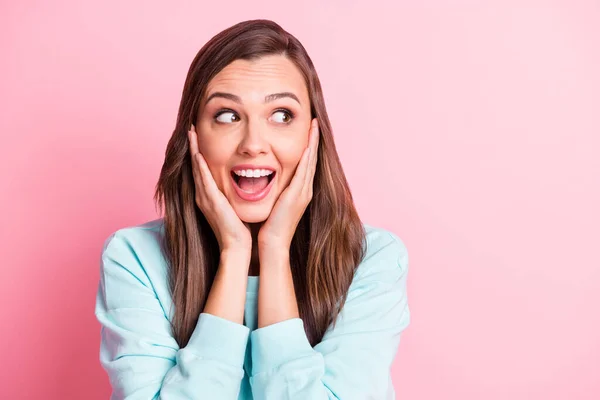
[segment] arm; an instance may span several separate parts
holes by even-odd
[[[262,247],[258,249],[261,268],[261,280],[258,292],[258,319],[257,328],[261,328],[293,318],[299,318],[299,314],[291,270],[289,256],[289,251],[286,247],[271,249]]]
[[[408,267],[408,256],[405,246],[398,237],[392,235],[391,239],[370,253],[363,261],[350,287],[347,299],[334,328],[330,327],[319,344],[312,348],[306,336],[302,319],[293,317],[258,328],[250,334],[253,368],[250,380],[255,400],[276,398],[321,400],[332,399],[350,400],[355,399],[394,399],[394,391],[390,374],[390,369],[399,345],[401,333],[409,324],[410,317],[406,293],[406,283]],[[283,303],[291,295],[281,289],[278,295],[274,283],[278,279],[270,274],[271,270],[260,268],[268,274],[261,278],[261,290],[265,284],[270,287],[269,294],[259,294],[259,312],[268,312],[268,308],[260,305],[261,300],[268,298],[274,302],[277,295]],[[272,322],[280,318],[266,316],[262,320]]]
[[[106,240],[102,254],[99,284],[96,301],[95,314],[101,325],[100,362],[108,374],[113,391],[111,399],[156,399],[173,400],[199,398],[224,399],[237,400],[243,375],[243,362],[250,329],[238,323],[240,314],[243,319],[243,302],[237,297],[227,308],[223,302],[225,293],[246,292],[241,281],[244,274],[239,272],[237,281],[231,272],[241,265],[229,265],[242,262],[242,257],[224,257],[221,261],[219,278],[216,287],[210,291],[210,311],[220,315],[214,315],[209,312],[201,313],[189,342],[184,348],[180,348],[171,334],[170,323],[154,291],[143,266],[127,238],[118,232]],[[224,286],[227,281],[233,286],[230,290]]]
[[[250,253],[242,250],[238,251],[230,250],[226,250],[221,253],[219,266],[204,308],[204,313],[211,314],[231,321],[242,325],[244,316],[248,269],[250,262]]]

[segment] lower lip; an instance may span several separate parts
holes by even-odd
[[[230,178],[232,182],[234,188],[237,194],[242,200],[249,201],[259,201],[266,197],[269,193],[271,189],[276,178],[274,175],[269,183],[264,189],[259,192],[255,193],[248,193],[242,190],[237,184],[234,179],[230,173]]]

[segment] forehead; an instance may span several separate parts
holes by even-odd
[[[262,103],[265,96],[273,93],[284,92],[291,92],[297,95],[305,106],[308,102],[308,93],[303,75],[293,62],[283,55],[270,55],[254,60],[235,60],[222,69],[216,76],[212,78],[206,88],[204,99],[214,92],[227,92],[240,96],[244,102],[253,101]]]

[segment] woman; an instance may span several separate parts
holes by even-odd
[[[102,326],[100,360],[110,379],[114,399],[391,399],[395,397],[389,370],[399,345],[400,335],[410,322],[405,286],[409,259],[403,242],[393,233],[360,222],[336,151],[319,80],[314,67],[301,42],[270,20],[255,20],[238,23],[215,36],[201,49],[193,61],[186,80],[174,132],[168,144],[155,198],[165,217],[141,225],[120,229],[109,237],[104,244],[95,314]]]

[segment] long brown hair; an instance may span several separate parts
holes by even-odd
[[[210,80],[221,70],[236,59],[251,60],[274,54],[283,55],[295,63],[303,75],[308,89],[312,118],[318,118],[320,136],[312,199],[299,223],[290,247],[290,261],[300,316],[303,321],[308,339],[313,346],[320,342],[329,325],[335,322],[344,303],[356,269],[364,257],[365,231],[354,205],[352,196],[337,153],[319,79],[310,57],[300,42],[272,20],[259,19],[240,22],[222,31],[207,42],[192,61],[185,82],[175,128],[166,148],[165,159],[156,188],[154,200],[164,214],[164,233],[163,250],[169,266],[169,283],[175,309],[171,324],[174,336],[181,348],[187,344],[205,304],[219,264],[220,253],[217,240],[209,224],[195,202],[195,187],[188,144],[187,131],[197,118],[200,101]]]

